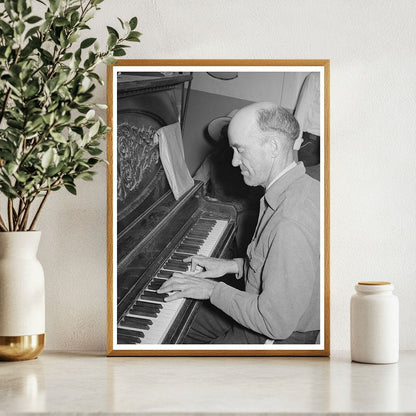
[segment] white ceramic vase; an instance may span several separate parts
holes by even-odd
[[[41,231],[29,231],[27,232],[0,232],[0,360],[16,361],[36,358],[43,351],[45,334],[45,298],[44,275],[43,269],[36,256],[41,236]]]

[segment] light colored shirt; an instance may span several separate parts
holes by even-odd
[[[210,302],[244,326],[273,339],[285,339],[295,331],[303,332],[320,329],[320,309],[319,305],[320,281],[320,232],[319,183],[305,174],[304,165],[300,163],[280,177],[267,191],[261,202],[261,207],[258,224],[252,241],[247,250],[247,255],[244,263],[245,291],[240,291],[222,282],[215,285]]]
[[[302,135],[304,131],[315,135],[320,136],[320,74],[317,72],[312,72],[306,77],[299,94],[294,115],[299,124],[300,130],[300,134],[294,145],[294,150],[299,150],[302,140]]]

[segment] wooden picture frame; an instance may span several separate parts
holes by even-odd
[[[107,122],[111,129],[108,134],[107,158],[109,163],[107,176],[108,188],[107,210],[108,242],[107,356],[330,356],[330,322],[329,239],[330,235],[329,146],[329,80],[330,60],[120,60],[107,70],[107,97],[108,103]],[[212,148],[212,143],[207,142],[207,125],[215,118],[217,129],[222,127],[221,123],[232,116],[241,104],[259,101],[272,101],[292,112],[299,103],[301,90],[307,76],[313,72],[319,81],[319,99],[320,149],[314,175],[319,175],[320,202],[319,227],[319,334],[316,343],[293,344],[267,342],[255,344],[185,344],[183,333],[176,338],[164,336],[160,342],[132,344],[129,331],[120,331],[133,305],[150,285],[143,275],[155,276],[166,260],[166,253],[172,253],[183,237],[169,237],[169,232],[158,230],[155,244],[149,237],[164,219],[157,218],[157,224],[144,231],[150,220],[139,217],[144,213],[153,215],[154,201],[143,189],[151,185],[160,172],[141,170],[138,143],[150,143],[154,147],[157,128],[178,121],[182,132],[186,164],[191,175],[198,174],[204,158]],[[199,187],[197,199],[205,198],[206,186],[204,180]],[[182,319],[189,325],[196,315],[194,311]],[[166,92],[168,98],[158,104],[158,92]],[[170,196],[174,207],[189,196],[186,192],[177,202]],[[184,214],[185,225],[178,226],[182,232],[190,227]],[[132,178],[136,185],[126,185],[126,180]],[[126,161],[116,158],[129,152]],[[129,147],[127,151],[123,137],[128,137]],[[167,241],[159,242],[161,234],[167,237]],[[174,209],[167,205],[167,216]],[[174,217],[170,217],[169,224],[176,224]],[[137,240],[140,250],[133,248]],[[145,255],[142,246],[150,249]],[[143,204],[145,196],[151,203]],[[225,255],[215,249],[215,255]],[[137,333],[143,333],[139,328],[134,328]],[[130,172],[124,172],[128,163]],[[157,190],[161,194],[165,198],[164,191]],[[181,206],[180,212],[186,210]]]

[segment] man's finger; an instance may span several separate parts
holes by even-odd
[[[184,262],[188,263],[192,261],[192,258],[195,256],[190,256],[188,257],[183,259],[183,263]]]
[[[180,291],[176,291],[176,292],[168,296],[163,300],[166,302],[168,302],[183,298],[185,297],[184,292]]]
[[[199,272],[194,274],[195,277],[202,278],[208,278],[213,277],[212,274],[212,272],[208,271],[201,271]]]
[[[166,292],[181,290],[186,283],[193,276],[183,275],[176,275],[178,276],[173,275],[169,280],[164,283],[163,284],[157,291],[157,293],[168,293]]]

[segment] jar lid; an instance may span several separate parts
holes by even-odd
[[[392,291],[394,290],[394,286],[390,282],[384,281],[361,281],[363,282],[358,282],[355,286],[355,288],[358,292],[371,294],[369,293],[379,293],[383,292]]]

